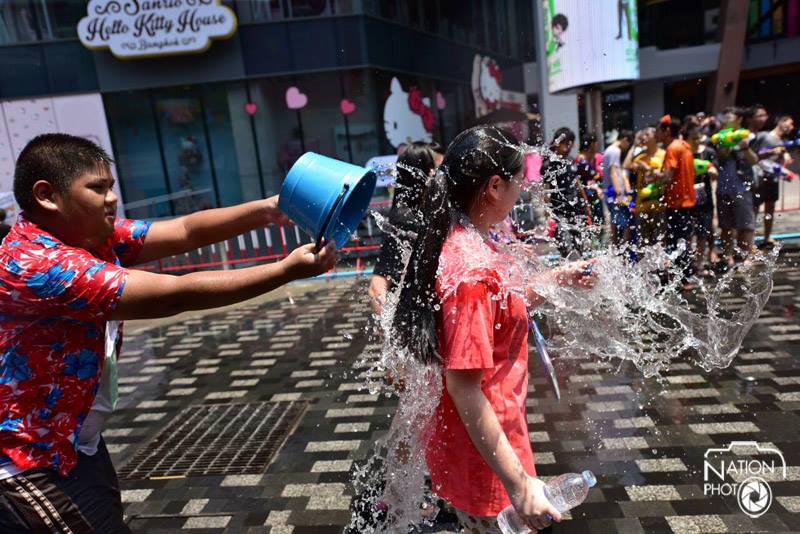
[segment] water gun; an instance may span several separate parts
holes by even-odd
[[[715,168],[711,162],[707,160],[698,159],[694,159],[694,170],[696,175],[701,175],[706,173],[710,170]]]
[[[783,141],[783,146],[788,149],[795,147],[800,147],[800,138],[796,139]],[[772,148],[764,148],[759,150],[759,154],[763,154],[771,152]]]
[[[774,162],[767,160],[762,160],[758,162],[759,169],[771,175],[780,177],[787,181],[791,181],[798,177],[798,174]]]
[[[605,194],[607,202],[611,205],[615,204],[616,196],[617,196],[615,191],[613,185],[611,185],[605,190]],[[628,207],[632,209],[635,207],[636,191],[626,191],[625,194],[625,198],[628,202]]]
[[[725,148],[731,149],[736,147],[741,142],[745,140],[751,140],[755,137],[749,130],[744,128],[740,129],[726,128],[716,133],[711,136],[711,142],[716,145],[720,145]]]
[[[800,147],[800,138],[796,138],[798,139],[787,140],[783,141],[783,145],[787,148],[796,147]]]
[[[662,194],[663,187],[661,183],[655,182],[646,185],[638,190],[637,197],[642,200],[651,200],[660,198]]]

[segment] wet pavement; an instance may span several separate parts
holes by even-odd
[[[121,479],[126,516],[135,532],[199,531],[204,532],[340,533],[349,519],[349,472],[355,462],[366,457],[378,437],[388,428],[396,400],[361,390],[369,360],[365,362],[367,311],[355,281],[307,283],[290,298],[282,292],[271,300],[234,307],[218,313],[147,324],[129,322],[120,370],[121,404],[105,436],[117,469],[125,472],[145,458],[144,451],[172,439],[164,448],[176,466],[153,479]],[[599,480],[586,501],[553,532],[800,532],[800,272],[800,249],[784,252],[767,308],[744,341],[742,351],[730,368],[707,373],[686,362],[676,362],[661,382],[643,379],[634,369],[589,359],[569,360],[555,358],[563,399],[558,403],[536,360],[532,357],[528,417],[538,474],[544,478],[590,468]],[[703,461],[708,448],[723,448],[732,441],[752,441],[781,450],[788,467],[785,479],[780,472],[764,475],[775,499],[766,514],[752,520],[740,510],[735,497],[705,497]],[[290,436],[269,435],[268,442],[279,451],[263,474],[242,474],[242,462],[255,441],[262,441],[258,421],[285,415],[282,427]],[[205,442],[204,427],[227,424],[236,435],[213,456],[190,458]],[[197,406],[243,404],[240,411],[256,415],[231,421],[237,409]],[[182,476],[179,469],[233,474]],[[725,305],[734,307],[741,302],[730,296]],[[220,413],[217,423],[207,418]]]

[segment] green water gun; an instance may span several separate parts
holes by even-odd
[[[710,170],[715,168],[711,162],[707,160],[698,159],[694,159],[694,170],[696,175],[700,175],[705,174]]]
[[[747,139],[751,139],[752,134],[749,129],[743,128],[739,129],[727,128],[716,133],[711,136],[711,142],[716,145],[719,145],[725,148],[730,149],[734,148],[741,142]]]
[[[638,198],[641,200],[651,200],[660,198],[662,194],[663,187],[661,183],[655,182],[646,185],[638,190]]]

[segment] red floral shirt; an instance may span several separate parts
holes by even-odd
[[[93,252],[67,245],[21,216],[0,246],[0,465],[10,461],[19,468],[52,468],[65,477],[75,465],[77,458],[76,448],[81,426],[95,398],[103,367],[106,320],[119,301],[129,272],[122,265],[133,265],[141,250],[151,223],[117,218],[113,235]]]

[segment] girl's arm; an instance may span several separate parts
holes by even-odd
[[[561,522],[561,515],[544,496],[544,484],[540,479],[529,476],[524,469],[501,427],[496,415],[481,389],[482,370],[445,370],[447,392],[453,400],[460,417],[465,426],[473,443],[494,473],[500,478],[515,508],[523,520],[532,528],[539,530],[548,527],[547,513],[557,522]]]

